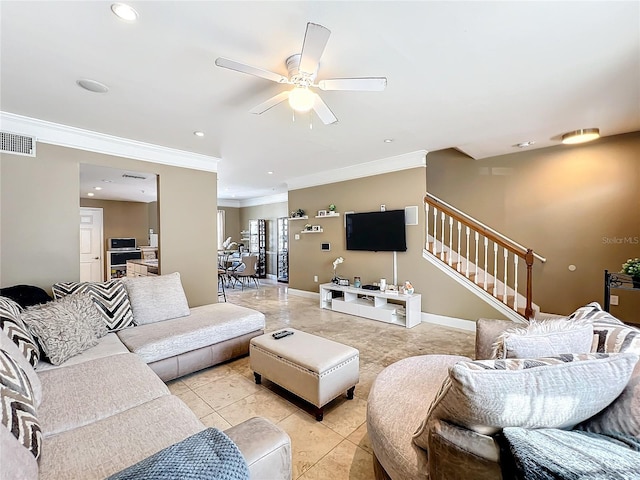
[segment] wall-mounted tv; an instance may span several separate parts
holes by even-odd
[[[386,211],[348,214],[346,218],[346,250],[379,251],[406,251],[405,210],[390,210]]]

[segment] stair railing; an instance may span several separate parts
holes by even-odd
[[[535,258],[545,263],[545,258],[494,230],[427,192],[424,199],[426,218],[426,242],[425,249],[457,271],[501,300],[516,311],[520,311],[518,303],[518,293],[519,262],[521,258],[526,266],[526,284],[524,316],[528,319],[533,318],[532,295],[532,267]],[[469,257],[471,248],[475,254],[473,260]],[[510,273],[509,257],[512,257],[512,268]],[[481,245],[483,258],[479,258]],[[502,247],[502,255],[498,252]],[[491,243],[493,248],[489,248]]]

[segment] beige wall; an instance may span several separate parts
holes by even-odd
[[[277,218],[288,216],[288,202],[280,202],[278,203],[269,204],[247,207],[243,207],[239,209],[239,224],[240,230],[248,230],[249,226],[249,220],[256,219],[266,219],[267,247],[267,275],[277,275]]]
[[[2,287],[22,283],[37,285],[50,291],[51,284],[60,281],[74,281],[79,279],[79,163],[89,163],[139,171],[151,171],[159,176],[158,203],[160,211],[159,220],[162,230],[160,241],[162,269],[164,273],[179,271],[191,307],[217,301],[217,252],[215,247],[216,229],[215,212],[217,208],[217,175],[213,173],[150,163],[39,143],[37,158],[0,154],[1,182],[1,242],[2,246],[0,266]]]
[[[429,192],[547,258],[546,264],[536,262],[534,269],[533,298],[544,311],[568,314],[580,306],[592,301],[603,303],[603,270],[619,271],[623,262],[632,257],[640,257],[640,196],[637,189],[640,184],[640,132],[609,137],[581,146],[561,146],[502,156],[476,161],[452,149],[427,154],[428,188]],[[640,322],[640,292],[614,291],[620,298],[620,307],[612,307],[612,313],[628,322]],[[576,265],[574,273],[568,270],[569,265]]]
[[[158,234],[160,233],[159,224],[159,215],[158,202],[154,201],[147,204],[148,212],[148,228],[153,229],[153,233]],[[149,230],[148,230],[146,239],[142,245],[148,245],[149,243],[148,236]]]
[[[146,203],[88,199],[80,198],[80,206],[84,207],[103,208],[103,233],[105,245],[103,245],[103,250],[108,249],[107,242],[109,238],[136,238],[137,246],[148,245],[149,219],[149,205]]]
[[[231,235],[233,241],[240,242],[240,231],[242,230],[240,227],[240,209],[233,207],[223,207],[219,206],[218,209],[225,211],[225,239]]]
[[[417,168],[392,173],[297,190],[289,191],[289,210],[303,209],[309,216],[309,220],[294,220],[289,222],[290,242],[290,288],[316,292],[320,283],[330,282],[333,272],[332,262],[340,255],[346,260],[338,267],[337,274],[352,281],[354,276],[360,276],[364,285],[385,277],[390,284],[393,280],[393,252],[375,252],[347,251],[345,244],[344,211],[364,212],[380,210],[380,204],[385,204],[387,210],[402,209],[408,206],[418,206],[419,225],[406,227],[408,251],[397,253],[397,282],[411,281],[417,292],[422,294],[422,311],[434,314],[473,320],[482,317],[504,318],[489,306],[467,291],[422,258],[424,239],[424,216],[423,199],[426,188],[426,172],[424,168]],[[318,210],[326,209],[333,202],[340,214],[339,218],[314,218]],[[301,231],[306,223],[322,225],[323,234],[301,234],[299,240],[295,240],[295,234]],[[325,242],[331,243],[331,252],[321,251],[320,245]],[[319,277],[319,283],[313,281],[314,274]]]

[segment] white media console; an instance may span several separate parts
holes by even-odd
[[[371,290],[347,286],[342,286],[332,283],[320,284],[320,307],[343,313],[349,314],[398,325],[408,328],[412,328],[421,322],[421,294],[408,295],[404,294],[383,292],[376,290]]]

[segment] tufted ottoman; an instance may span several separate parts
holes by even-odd
[[[270,333],[252,338],[250,342],[250,367],[254,372],[256,384],[260,384],[263,376],[316,406],[316,420],[322,421],[324,406],[343,392],[347,391],[347,398],[352,399],[355,386],[359,380],[359,351],[349,346],[291,328],[287,328],[293,335],[275,340]]]

